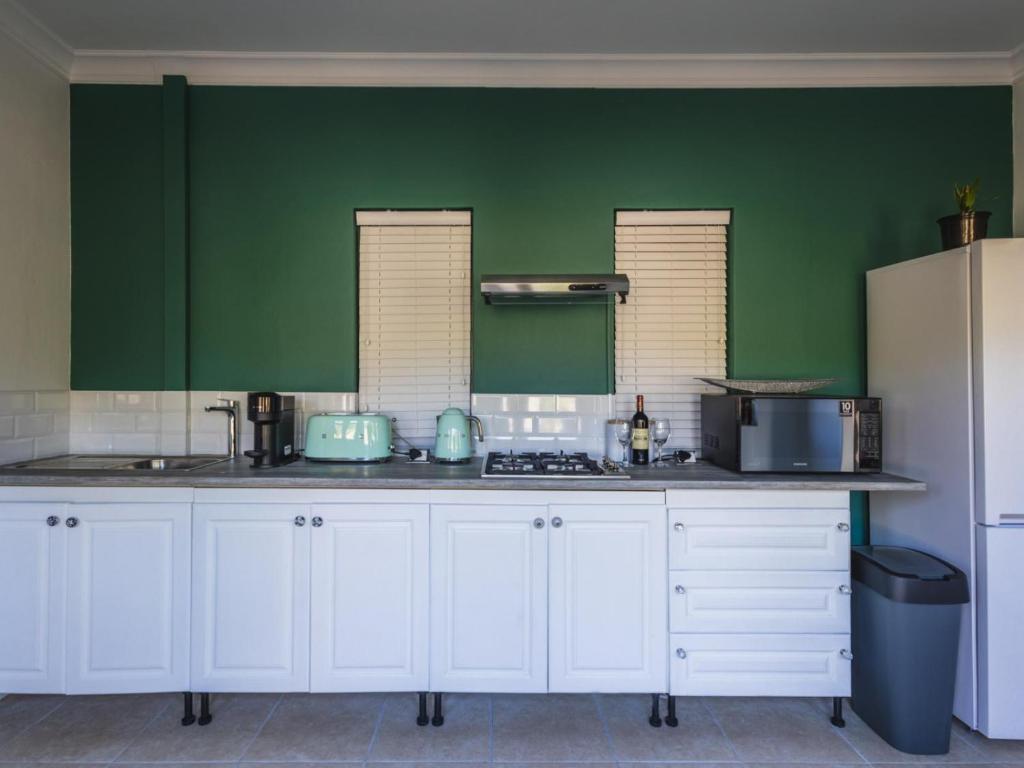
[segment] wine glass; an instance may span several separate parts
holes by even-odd
[[[632,433],[632,424],[626,420],[620,420],[615,422],[614,427],[614,434],[618,442],[622,448],[622,459],[619,464],[624,468],[630,466],[627,447],[631,441]]]
[[[651,436],[657,447],[657,456],[655,460],[655,466],[660,467],[664,465],[661,463],[662,457],[662,448],[669,438],[671,434],[671,427],[669,419],[655,419],[652,423]]]

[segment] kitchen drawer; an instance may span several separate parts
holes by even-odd
[[[850,639],[848,634],[824,635],[754,635],[690,634],[671,634],[670,669],[670,694],[675,695],[732,696],[812,696],[833,697],[850,695],[850,674],[851,670]]]
[[[804,509],[781,509],[669,509],[669,567],[674,570],[784,570],[847,571],[849,567],[850,529],[848,508]]]
[[[738,571],[672,571],[669,578],[670,631],[681,633],[798,633],[845,634],[850,632],[850,581],[847,573],[842,571]]]

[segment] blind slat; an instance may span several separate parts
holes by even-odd
[[[360,403],[364,409],[384,412],[397,420],[396,429],[400,435],[418,446],[428,446],[434,439],[436,414],[450,405],[469,409],[471,272],[471,226],[450,225],[451,214],[438,213],[442,223],[431,225],[430,212],[418,212],[416,217],[405,217],[412,223],[395,226],[361,225],[359,229],[359,322]],[[362,220],[380,221],[383,217],[375,215]]]
[[[717,218],[722,224],[700,224],[695,212],[666,212],[620,215],[618,221],[632,222],[615,226],[615,269],[630,276],[631,290],[629,304],[615,306],[616,413],[627,419],[634,411],[636,394],[645,395],[645,411],[652,418],[670,418],[673,429],[668,447],[698,450],[700,445],[700,394],[713,389],[696,380],[695,376],[725,376],[726,369],[727,229],[728,216]]]

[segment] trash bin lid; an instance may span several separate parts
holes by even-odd
[[[958,568],[938,558],[916,550],[895,546],[867,545],[852,547],[852,571],[854,579],[894,601],[905,603],[942,604],[959,604],[970,601],[966,575]]]

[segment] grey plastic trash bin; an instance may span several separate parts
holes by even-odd
[[[962,605],[970,600],[966,575],[954,566],[917,550],[888,546],[858,546],[853,548],[852,649],[852,706],[855,712],[890,745],[904,752],[916,754],[946,754],[949,750],[950,734]]]

